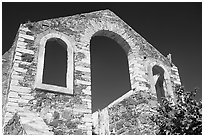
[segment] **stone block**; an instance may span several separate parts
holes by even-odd
[[[17,60],[14,62],[20,64],[25,65],[31,65],[32,63],[24,61]]]
[[[84,58],[80,61],[84,63],[90,64],[90,59]]]
[[[23,110],[19,107],[15,106],[7,106],[6,109],[8,112],[14,112],[12,113],[18,112]]]
[[[21,60],[23,59],[19,56],[16,56],[15,54],[14,59],[15,60]]]
[[[76,82],[76,84],[89,85],[91,85],[91,82],[87,81],[85,81],[77,79]]]
[[[14,79],[11,80],[11,85],[17,86],[18,84],[19,86],[19,81]]]
[[[91,80],[91,76],[86,73],[80,77],[82,77],[82,78],[86,79]]]
[[[90,68],[86,68],[81,66],[76,66],[75,69],[76,70],[84,72],[91,72]]]
[[[171,70],[178,71],[178,68],[175,66],[174,66],[170,68],[173,69]]]
[[[91,103],[91,99],[88,99],[82,98],[82,101],[89,102]]]
[[[26,46],[21,45],[17,45],[17,47],[22,49],[26,49]]]
[[[34,52],[34,51],[26,49],[20,48],[16,48],[16,51],[23,53],[32,54],[33,56]]]
[[[30,93],[31,92],[31,88],[23,87],[19,86],[15,86],[11,85],[10,88],[10,90],[22,93]]]
[[[17,56],[21,57],[22,55],[23,54],[19,52],[15,52],[15,56]]]
[[[25,31],[27,31],[32,32],[26,27],[20,27],[19,29]]]
[[[18,67],[14,66],[13,69],[18,72],[26,73],[27,71],[27,69],[25,69]]]
[[[25,77],[21,76],[15,74],[12,74],[11,77],[12,79],[19,80],[23,80],[23,78]]]
[[[18,107],[18,103],[16,102],[9,102],[8,101],[7,106],[11,106]]]
[[[19,33],[19,37],[26,38],[24,39],[34,40],[34,37],[32,36]]]
[[[28,100],[21,98],[18,100],[18,103],[25,104],[27,104],[29,100]]]
[[[172,81],[176,84],[181,85],[181,82],[177,80]]]
[[[18,41],[24,42],[26,40],[24,38],[20,38],[19,36]]]
[[[87,90],[91,90],[91,86],[87,86],[86,89]]]
[[[18,100],[21,98],[18,96],[14,98],[13,97],[9,97],[8,100],[8,102],[13,102],[18,103]]]
[[[8,95],[9,101],[10,99],[11,98],[19,98],[18,94],[19,93],[15,92],[10,91]],[[15,99],[15,101],[16,101],[16,100]]]
[[[88,47],[87,49],[86,46],[88,44],[90,43],[85,43],[80,41],[77,41],[76,44],[82,48],[83,51],[84,50],[89,51]],[[82,47],[83,47],[85,48],[83,49]]]
[[[176,70],[174,73],[175,75],[179,76],[179,74]]]
[[[90,56],[90,51],[85,50],[76,48],[76,52],[80,52],[86,55],[86,56]]]
[[[17,41],[17,48],[20,44],[20,46],[26,46],[28,43],[20,41]]]
[[[83,89],[82,92],[87,95],[91,95],[91,91],[89,90]]]
[[[91,109],[92,108],[92,104],[89,102],[87,102],[87,108]]]
[[[23,95],[22,94],[21,99],[28,100],[34,99],[34,97],[30,95]]]

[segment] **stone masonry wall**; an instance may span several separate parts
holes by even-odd
[[[25,130],[26,134],[91,134],[92,125],[91,120],[91,104],[90,93],[85,89],[90,89],[90,85],[87,81],[78,80],[78,84],[75,85],[74,90],[74,98],[73,96],[56,93],[52,93],[35,89],[33,87],[35,80],[37,61],[36,63],[37,57],[38,47],[34,43],[34,39],[37,34],[35,31],[31,31],[24,25],[22,25],[19,30],[18,39],[16,43],[15,55],[14,57],[11,78],[10,90],[8,94],[8,100],[6,108],[6,114],[4,123],[5,127],[16,111],[21,118],[21,123]],[[75,57],[78,62],[84,57],[83,53],[77,53]],[[90,72],[86,72],[84,75],[80,73],[83,76],[90,79]],[[75,76],[79,75],[79,74],[80,66],[76,71]],[[26,128],[29,126],[31,128]],[[40,125],[42,126],[35,126]]]
[[[172,63],[136,32],[124,22],[119,17],[109,10],[103,10],[99,11],[77,15],[46,20],[35,22],[29,22],[21,25],[18,31],[14,44],[12,48],[12,52],[7,59],[6,55],[3,56],[3,68],[7,66],[8,70],[3,70],[3,90],[5,94],[3,105],[4,106],[3,125],[4,129],[10,124],[14,127],[12,120],[15,115],[19,116],[19,122],[23,129],[25,134],[32,135],[47,135],[51,134],[60,135],[68,134],[73,135],[92,135],[92,121],[91,98],[91,79],[90,56],[90,41],[93,36],[105,36],[115,40],[124,49],[127,54],[128,59],[131,85],[132,90],[126,94],[128,94],[127,98],[121,98],[100,112],[99,117],[105,121],[99,125],[104,127],[96,131],[102,134],[154,134],[152,123],[145,124],[150,121],[145,117],[153,111],[152,104],[155,104],[155,95],[150,90],[151,84],[147,73],[148,61],[153,62],[164,67],[170,76],[172,87],[176,84],[180,84],[178,70]],[[37,39],[40,35],[50,31],[54,31],[62,33],[68,37],[74,50],[73,53],[74,57],[73,62],[73,94],[69,94],[53,91],[39,89],[34,87],[37,73],[37,68],[40,46]],[[16,132],[9,132],[13,134]],[[4,65],[7,61],[8,63]]]
[[[156,113],[157,102],[157,98],[155,94],[151,93],[148,88],[144,89],[137,89],[131,90],[107,106],[107,107],[100,111],[96,111],[93,115],[93,119],[94,133],[101,135],[101,134],[112,135],[142,135],[146,134],[153,135],[156,133],[157,128],[155,125],[149,118],[152,114]],[[99,132],[104,130],[106,129],[103,128],[108,128],[108,132]],[[100,117],[106,117],[106,119],[105,120]],[[106,113],[104,113],[104,110],[108,110],[107,111]],[[103,123],[105,123],[106,126],[103,126]]]
[[[14,48],[16,47],[12,46],[2,57],[2,117],[3,115],[2,120],[2,126],[4,122],[5,111],[6,113],[5,108],[6,108],[5,105],[7,101],[7,98],[9,90],[10,84],[10,80],[9,78],[11,74],[12,68],[13,63],[12,62],[14,55]],[[15,43],[14,44],[15,46]]]
[[[129,91],[133,93],[133,94],[129,96],[124,98],[122,101],[118,102],[115,104],[110,105],[107,107],[108,111],[109,121],[109,134],[118,135],[153,135],[156,133],[157,129],[156,124],[151,121],[149,117],[153,114],[156,113],[157,100],[156,96],[151,94],[151,92],[141,91],[143,90],[138,91],[132,90],[134,91]]]

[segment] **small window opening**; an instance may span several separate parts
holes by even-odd
[[[67,51],[66,49],[67,45],[61,39],[57,38],[52,38],[48,40],[47,41],[45,47],[45,54],[44,63],[43,76],[42,83],[47,84],[49,84],[59,86],[66,87],[66,82],[67,58]]]
[[[155,65],[152,69],[154,81],[155,85],[154,85],[155,87],[158,101],[161,102],[162,98],[166,97],[165,96],[164,83],[165,85],[164,76],[164,69],[157,65]]]

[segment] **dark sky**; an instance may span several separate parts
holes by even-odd
[[[185,87],[185,89],[191,91],[196,87],[201,88],[195,99],[201,99],[202,84],[202,7],[202,3],[183,3],[157,3],[159,2],[151,3],[97,3],[83,3],[77,2],[79,3],[2,3],[2,54],[6,52],[11,46],[14,40],[17,31],[20,24],[28,21],[38,21],[46,19],[69,16],[81,13],[85,13],[105,9],[110,9],[137,32],[142,36],[165,56],[170,53],[172,54],[173,63],[179,68],[179,72],[182,83]],[[108,38],[100,37],[94,37],[91,41],[92,77],[93,86],[92,84],[93,111],[106,106],[114,100],[128,91],[130,88],[126,56],[116,43]],[[108,46],[110,50],[106,50]]]

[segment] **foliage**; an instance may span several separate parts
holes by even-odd
[[[183,87],[177,87],[175,93],[176,97],[175,102],[177,103],[173,103],[173,101],[170,97],[162,100],[162,102],[159,106],[158,109],[158,113],[152,116],[151,118],[156,124],[159,128],[158,133],[156,134],[167,135],[202,135],[202,102],[200,101],[196,101],[194,98],[196,94],[197,90],[196,88],[193,92],[185,92]]]

